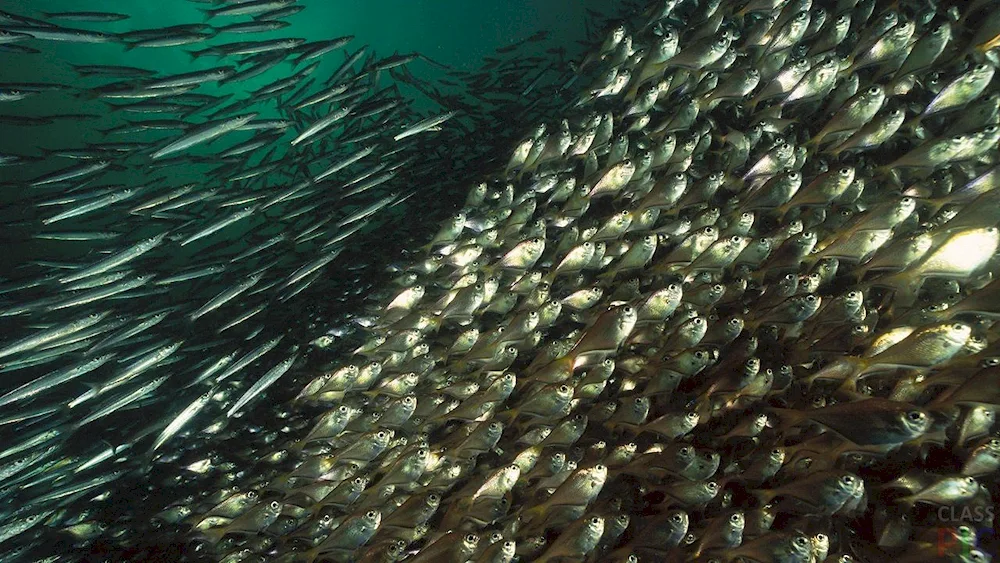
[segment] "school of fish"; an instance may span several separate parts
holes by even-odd
[[[176,75],[104,65],[76,65],[78,74],[120,79],[79,93],[128,113],[182,115],[182,119],[137,118],[114,129],[131,141],[46,150],[44,156],[0,154],[9,227],[29,238],[72,246],[65,260],[33,260],[0,288],[4,337],[0,345],[0,561],[528,562],[988,563],[997,553],[1000,380],[1000,87],[1000,3],[862,0],[658,0],[638,7],[625,3],[582,55],[529,61],[506,48],[479,73],[447,72],[468,95],[446,95],[405,69],[427,57],[350,52],[326,80],[311,76],[319,59],[348,45],[350,38],[313,42],[292,38],[216,43],[217,35],[279,31],[304,7],[293,0],[200,1],[209,23],[113,35],[62,25],[125,20],[123,13],[0,14],[0,48],[25,57],[45,42],[123,42],[128,49],[210,45],[189,53],[243,63]],[[238,100],[191,92],[200,85],[259,75],[292,58],[293,71]],[[0,108],[49,91],[41,84],[2,84]],[[203,179],[180,183],[156,170],[209,165]],[[400,90],[405,84],[435,102],[441,111],[417,113]],[[0,122],[23,127],[74,117],[6,117]],[[251,131],[227,147],[215,140]]]

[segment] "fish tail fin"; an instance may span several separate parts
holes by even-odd
[[[320,553],[320,548],[316,547],[303,553],[303,561],[313,562],[319,557]]]
[[[841,66],[847,68],[843,72],[842,76],[849,76],[857,70],[856,65],[856,57],[853,53],[844,60]]]
[[[188,50],[185,52],[189,55],[192,62],[196,61],[199,58],[200,54],[198,51],[191,50]]]
[[[823,152],[824,154],[828,154],[835,158],[839,156],[843,151],[847,150],[848,144],[851,140],[849,139],[842,142],[844,143],[835,144],[830,147],[826,148]]]
[[[422,54],[418,54],[419,58],[443,70],[454,70],[450,66],[436,61]]]
[[[750,494],[763,506],[771,503],[778,495],[774,490],[770,489],[761,489],[757,490],[750,491]]]
[[[712,408],[712,401],[708,398],[707,393],[697,399],[696,400],[693,409],[699,416],[699,421],[707,421],[711,418],[713,409]]]
[[[219,543],[226,534],[228,528],[225,526],[215,528],[211,528],[200,532],[205,538],[209,542],[214,545]]]
[[[546,505],[542,504],[521,512],[522,521],[526,523],[530,523],[535,520],[545,515],[545,506]]]
[[[905,122],[902,126],[907,131],[911,133],[915,133],[920,126],[924,117],[925,117],[925,112],[917,115],[911,119]]]
[[[905,270],[894,274],[874,279],[868,282],[865,287],[860,289],[864,290],[872,286],[884,287],[892,290],[894,301],[905,307],[911,306],[916,301],[917,295],[924,282],[924,278],[918,275],[908,274]]]
[[[807,147],[814,148],[818,148],[822,142],[827,133],[825,128],[821,130],[815,135],[806,141],[804,144]]]
[[[792,409],[773,407],[768,407],[766,410],[776,415],[781,419],[780,426],[785,427],[790,427],[805,419],[807,417],[796,409]]]
[[[510,426],[517,417],[518,415],[518,409],[509,409],[504,411],[498,412],[494,414],[494,418],[505,426]]]
[[[203,14],[203,21],[208,21],[213,18],[215,14],[213,10],[209,8],[198,8]]]
[[[286,492],[291,489],[290,485],[292,477],[288,475],[284,475],[272,481],[268,486],[269,489],[277,490],[279,491]]]
[[[715,108],[714,100],[711,96],[711,93],[705,95],[700,97],[696,100],[696,104],[698,107],[698,111],[699,115],[708,111]]]
[[[571,378],[574,370],[575,357],[570,355],[565,356],[544,364],[537,368],[530,375],[533,377],[546,375],[553,376],[536,380],[539,382],[548,382],[554,380],[563,380]],[[531,379],[525,379],[524,382],[528,383]]]
[[[837,360],[814,373],[804,379],[805,383],[810,387],[816,380],[841,380],[845,383],[850,380],[856,381],[862,370],[863,366],[859,358],[846,357]]]
[[[901,505],[906,511],[911,511],[915,504],[915,502],[912,497],[908,496],[903,497],[893,500],[893,504]]]

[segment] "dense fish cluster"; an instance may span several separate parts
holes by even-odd
[[[515,119],[534,121],[566,104],[575,74],[569,67],[538,66],[542,33],[510,44],[477,71],[452,70],[416,53],[382,57],[350,37],[310,39],[285,36],[304,6],[288,0],[245,2],[175,2],[165,17],[190,23],[139,30],[127,14],[104,12],[0,13],[0,45],[5,71],[0,81],[0,209],[4,258],[0,279],[0,562],[63,551],[126,532],[105,532],[123,519],[149,522],[149,515],[204,484],[178,470],[177,455],[212,457],[218,470],[228,441],[244,443],[261,428],[250,423],[251,407],[294,398],[290,387],[302,384],[366,319],[351,320],[399,250],[424,244],[439,221],[461,202],[465,185],[502,154],[493,146],[510,144],[521,134]],[[190,72],[170,73],[160,68],[164,53],[191,62]],[[133,527],[129,538],[145,537]],[[258,419],[274,422],[270,411]],[[561,46],[549,54],[566,56]]]
[[[486,74],[460,76],[473,96],[463,101],[421,86],[443,111],[408,120],[402,99],[377,89],[379,70],[419,85],[398,56],[378,61],[356,53],[322,83],[300,69],[229,107],[215,98],[194,105],[205,119],[161,140],[59,151],[82,162],[16,184],[37,214],[20,226],[35,237],[83,239],[96,248],[88,263],[36,261],[32,276],[6,287],[3,313],[23,335],[0,346],[4,375],[17,382],[3,393],[0,561],[48,556],[48,560],[156,560],[165,544],[179,544],[178,561],[379,562],[989,562],[997,550],[1000,379],[998,249],[1000,245],[1000,91],[993,81],[1000,44],[1000,8],[994,0],[963,3],[782,0],[658,0],[626,12],[581,60],[532,70],[497,59]],[[404,231],[405,259],[388,265],[389,278],[371,287],[369,309],[323,335],[286,334],[285,304],[338,297],[307,291],[333,273],[343,251],[365,252],[364,224],[404,201],[424,201],[446,174],[469,190],[460,209],[434,232]],[[174,104],[206,76],[138,77],[90,90],[92,96],[136,95],[142,108]],[[294,57],[301,63],[346,44],[277,40],[210,45],[191,56]],[[504,132],[484,125],[515,107],[531,125],[498,154],[454,156],[430,131],[443,123],[466,123],[461,143],[503,147]],[[207,183],[100,184],[117,172],[208,161],[218,165]],[[262,14],[298,9],[292,1],[251,0],[212,5],[210,17],[257,16],[230,26],[247,33],[271,26]],[[36,40],[106,36],[5,14],[5,44]],[[215,25],[117,39],[175,45],[203,42],[226,29]],[[277,227],[258,226],[249,249],[212,238],[272,211]],[[186,151],[247,128],[253,138],[200,160]],[[243,112],[263,99],[279,99],[276,119]],[[123,441],[79,445],[93,427]],[[121,224],[132,222],[165,227],[141,238]],[[490,110],[490,84],[514,99]],[[202,250],[170,265],[171,254],[191,245]],[[503,66],[528,80],[511,87]],[[108,20],[115,14],[75,13],[76,18]],[[54,231],[63,220],[87,230]],[[165,127],[158,119],[125,127]]]

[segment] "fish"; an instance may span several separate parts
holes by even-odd
[[[208,141],[247,124],[256,117],[256,112],[211,123],[191,131],[151,153],[150,157],[154,159],[162,158]]]

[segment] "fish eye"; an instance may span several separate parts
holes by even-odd
[[[730,242],[734,244],[735,244],[739,243],[742,239],[743,238],[737,235],[735,235],[730,238]]]
[[[852,476],[846,475],[841,478],[842,482],[847,485],[853,485],[854,483],[854,479]]]
[[[794,542],[797,546],[801,547],[805,547],[809,545],[809,543],[808,539],[802,536],[801,536],[794,538]]]
[[[685,415],[688,420],[695,420],[699,418],[698,414],[694,412],[690,412]]]
[[[272,510],[276,510],[281,506],[279,502],[277,501],[272,501],[269,506]]]
[[[473,543],[477,542],[479,538],[474,534],[466,534],[465,541],[469,543]]]
[[[740,522],[741,520],[741,514],[739,513],[735,513],[730,516],[730,521],[735,524]]]
[[[559,392],[564,394],[569,392],[570,390],[569,386],[567,385],[561,385],[559,388]]]
[[[258,494],[256,491],[249,491],[245,494],[247,498],[252,500],[257,498]]]
[[[371,520],[377,519],[378,515],[378,514],[375,510],[371,510],[366,513],[366,517]]]
[[[919,411],[911,411],[906,414],[908,419],[914,422],[922,421],[924,418],[924,414]]]
[[[680,514],[675,513],[671,515],[671,521],[674,523],[680,523],[682,520],[682,516],[681,518]]]
[[[384,431],[379,431],[376,436],[377,436],[378,439],[383,439],[387,438],[387,433]]]
[[[974,477],[968,477],[964,480],[967,485],[974,486],[978,484]]]

